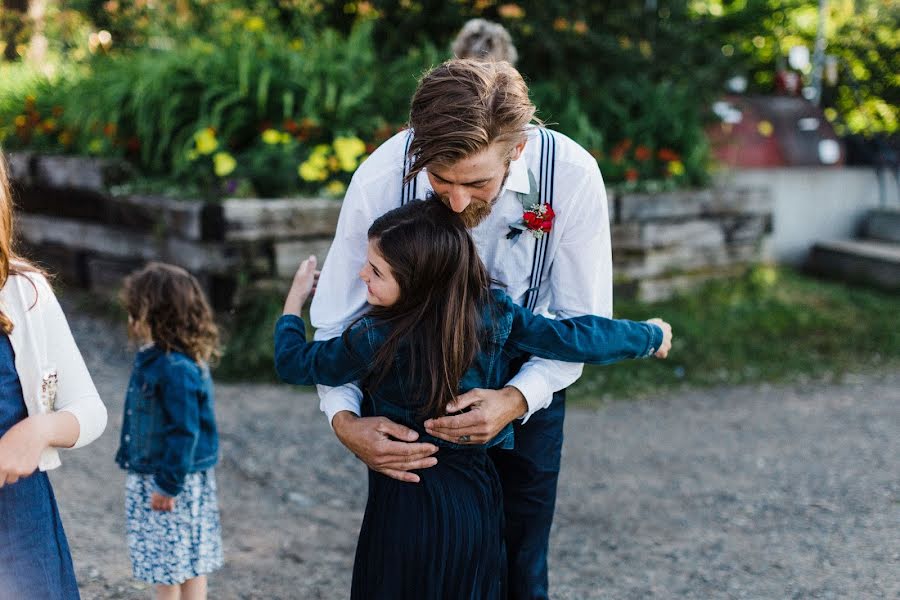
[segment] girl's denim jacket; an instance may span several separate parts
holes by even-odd
[[[126,396],[123,424],[116,460],[120,467],[131,472],[154,475],[154,481],[158,492],[170,496],[177,496],[182,490],[186,474],[205,470],[215,466],[218,456],[218,438],[213,405],[213,386],[208,367],[197,363],[186,354],[176,351],[167,352],[155,346],[137,352]]]
[[[482,341],[481,350],[459,384],[460,394],[475,388],[501,389],[512,375],[510,371],[531,355],[562,361],[607,364],[624,359],[650,356],[659,348],[663,338],[662,329],[649,323],[610,319],[592,315],[556,320],[537,315],[514,303],[511,298],[500,290],[491,290],[491,300],[482,312],[488,339]],[[277,374],[285,382],[304,385],[321,384],[335,386],[359,380],[364,377],[377,349],[386,338],[386,326],[369,317],[364,317],[353,326],[345,342],[343,337],[308,343],[304,321],[296,315],[283,315],[277,323],[275,333],[275,361]],[[462,448],[479,448],[471,444],[463,446],[435,438],[425,433],[421,411],[425,399],[414,396],[408,370],[408,360],[401,348],[390,370],[376,390],[364,390],[363,416],[383,416],[418,431],[421,440],[443,447]],[[510,448],[513,442],[511,423],[486,445]]]

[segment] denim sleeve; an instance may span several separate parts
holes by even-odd
[[[613,319],[592,315],[581,316],[560,320],[549,319],[533,313],[509,300],[501,304],[501,309],[512,312],[512,325],[509,337],[506,342],[507,349],[544,358],[569,362],[580,362],[594,364],[608,364],[626,359],[646,357],[654,353],[662,342],[662,329],[652,324],[621,319]]]
[[[332,386],[341,385],[359,380],[365,373],[373,353],[367,337],[368,331],[363,321],[356,325],[346,337],[350,343],[342,336],[322,341],[307,342],[305,323],[301,318],[295,315],[283,315],[276,324],[274,337],[275,347],[275,367],[280,379],[288,383],[303,385],[322,384]]]
[[[162,459],[154,477],[157,491],[169,496],[176,496],[182,491],[185,477],[193,463],[194,452],[199,438],[201,396],[203,387],[198,369],[186,361],[169,358],[158,383],[158,391],[163,419],[163,432],[165,448]]]

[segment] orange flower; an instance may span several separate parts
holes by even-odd
[[[625,179],[629,182],[634,182],[638,180],[639,176],[638,171],[634,168],[628,168],[625,172]]]
[[[501,5],[498,8],[498,13],[501,17],[509,19],[522,19],[525,15],[525,11],[517,4],[510,3]]]
[[[659,159],[667,162],[680,160],[679,154],[668,148],[662,148],[658,151],[657,155]]]
[[[564,31],[568,29],[569,25],[568,20],[562,17],[559,17],[554,20],[553,26],[554,30],[559,31]]]
[[[647,147],[642,145],[638,145],[635,149],[634,155],[637,160],[643,162],[649,160],[652,155],[651,150]]]
[[[610,154],[611,159],[617,164],[621,162],[624,158],[626,151],[631,148],[632,143],[630,139],[626,138],[615,145],[611,151]]]
[[[103,131],[104,135],[110,138],[115,137],[117,130],[117,124],[110,122],[104,126]]]
[[[588,29],[587,22],[580,20],[573,23],[573,30],[580,35],[583,35],[587,33]]]

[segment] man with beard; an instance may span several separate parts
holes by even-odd
[[[377,217],[400,205],[434,193],[469,225],[487,269],[515,301],[538,313],[569,317],[587,314],[612,315],[612,274],[609,223],[605,187],[595,160],[569,137],[541,128],[521,75],[508,63],[454,59],[424,75],[411,103],[409,128],[384,143],[358,168],[345,195],[334,242],[322,270],[310,313],[317,340],[336,337],[366,309],[366,287],[356,275],[366,261],[367,229]],[[564,390],[580,376],[583,365],[530,358],[501,390],[473,390],[458,397],[447,416],[426,421],[423,432],[451,442],[486,445],[507,423],[514,422],[516,448],[490,450],[503,484],[510,599],[548,598],[547,553],[555,502],[563,434]],[[341,442],[372,469],[403,481],[418,482],[416,471],[436,465],[436,445],[419,441],[420,433],[380,417],[361,417],[362,392],[355,386],[320,388],[321,407]]]

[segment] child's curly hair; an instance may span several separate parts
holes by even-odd
[[[198,362],[209,362],[219,357],[219,332],[214,320],[212,311],[197,279],[185,270],[174,265],[158,262],[151,262],[126,277],[120,296],[122,302],[130,317],[129,335],[141,341],[151,341],[165,351],[175,350],[183,352]]]

